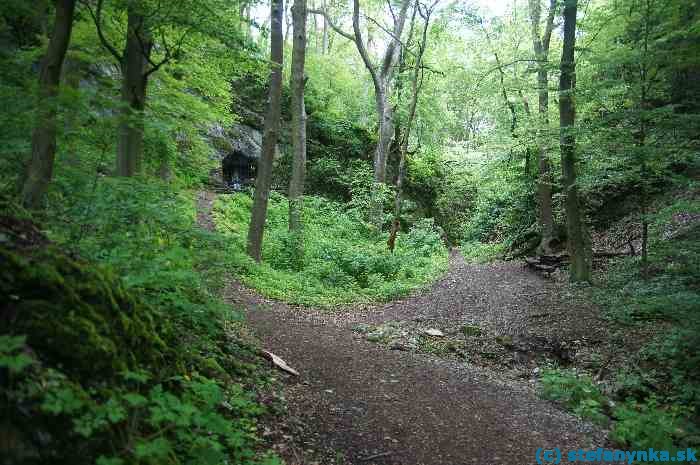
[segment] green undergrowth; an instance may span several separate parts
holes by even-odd
[[[668,404],[653,394],[640,399],[624,395],[624,390],[620,389],[613,392],[606,392],[587,374],[571,369],[551,369],[543,372],[541,380],[543,397],[560,403],[577,415],[598,425],[610,429],[610,438],[621,447],[638,450],[652,448],[671,451],[682,450],[700,445],[697,426],[692,423],[693,408],[678,404]]]
[[[459,249],[466,261],[477,263],[488,263],[503,258],[507,249],[505,245],[501,243],[484,243],[471,241],[461,245]]]
[[[196,229],[194,195],[178,192],[154,179],[103,179],[94,188],[77,192],[61,203],[54,203],[40,224],[50,243],[19,210],[2,218],[0,236],[0,409],[1,463],[126,465],[130,464],[271,464],[279,461],[265,453],[257,435],[256,421],[271,410],[257,400],[260,391],[274,389],[274,381],[262,366],[255,343],[246,335],[241,315],[222,303],[217,294],[226,268],[215,259],[222,245],[218,236]]]
[[[648,217],[650,225],[648,265],[644,266],[639,257],[627,257],[614,263],[603,278],[601,285],[593,289],[594,299],[619,332],[629,331],[652,335],[617,372],[604,382],[594,383],[589,375],[567,371],[549,372],[542,377],[545,397],[562,401],[578,414],[595,421],[610,422],[612,439],[620,444],[634,448],[700,447],[700,288],[700,202],[689,196],[672,201]]]
[[[388,234],[379,234],[354,210],[344,208],[339,204],[317,197],[306,197],[304,201],[303,220],[304,226],[302,251],[292,245],[297,242],[288,231],[288,203],[285,197],[275,193],[271,195],[263,245],[263,262],[257,265],[244,254],[252,200],[249,194],[239,193],[229,196],[222,196],[216,202],[213,213],[217,227],[229,240],[229,260],[237,275],[248,285],[270,297],[298,304],[329,306],[346,303],[389,299],[406,294],[433,281],[447,269],[448,254],[431,219],[416,223],[408,232],[399,234],[394,253],[389,252],[387,246]]]

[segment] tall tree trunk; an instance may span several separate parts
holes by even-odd
[[[649,107],[648,102],[648,83],[649,65],[648,61],[649,41],[649,33],[651,9],[651,0],[645,0],[644,34],[642,58],[640,61],[640,92],[639,113],[640,115],[638,141],[640,160],[640,191],[641,223],[642,227],[641,236],[641,256],[642,274],[645,279],[649,276],[648,263],[648,239],[649,225],[648,216],[649,207],[648,184],[648,166],[646,153],[646,149],[648,126],[647,112]]]
[[[352,34],[345,32],[332,22],[326,11],[312,11],[316,14],[322,14],[330,27],[343,37],[354,42],[367,70],[371,75],[375,93],[375,102],[378,126],[378,141],[374,156],[374,181],[371,194],[370,216],[375,226],[380,227],[382,209],[381,200],[378,195],[379,185],[386,182],[386,170],[387,160],[394,132],[393,123],[394,109],[389,99],[395,74],[394,70],[399,56],[402,44],[400,39],[402,35],[409,7],[414,0],[403,0],[398,14],[392,16],[394,23],[387,47],[380,63],[376,65],[373,61],[367,48],[371,48],[371,40],[364,41],[360,21],[360,0],[353,0]]]
[[[267,113],[265,118],[261,157],[258,163],[258,168],[255,192],[247,241],[247,252],[258,263],[261,259],[262,243],[272,177],[272,167],[274,159],[280,124],[282,83],[283,63],[283,34],[282,29],[284,4],[283,0],[271,0],[271,35],[270,39],[271,57],[271,70]]]
[[[323,17],[322,41],[322,54],[327,54],[329,50],[328,22],[325,15]],[[326,11],[327,4],[327,0],[322,0],[322,5],[323,11]]]
[[[590,282],[591,274],[591,263],[590,242],[587,237],[581,211],[576,182],[576,155],[574,127],[575,121],[575,102],[574,98],[575,76],[575,68],[574,53],[576,37],[577,0],[566,0],[563,12],[564,22],[564,34],[559,91],[560,131],[560,145],[567,228],[569,253],[571,258],[570,277],[573,282]]]
[[[551,169],[547,147],[547,142],[549,123],[548,113],[549,109],[548,74],[548,56],[554,18],[557,6],[557,0],[551,0],[545,26],[544,36],[540,36],[540,19],[541,13],[540,0],[529,0],[534,55],[537,61],[538,110],[539,118],[537,132],[537,150],[538,167],[537,196],[539,209],[538,216],[541,238],[536,252],[541,255],[552,254],[551,244],[554,238],[554,227],[552,201],[552,184]]]
[[[374,157],[374,183],[386,183],[386,169],[388,156],[394,132],[394,108],[389,99],[392,92],[392,86],[395,75],[394,69],[398,60],[401,49],[401,44],[397,39],[401,36],[411,0],[405,0],[396,20],[392,38],[384,55],[379,73],[376,72],[369,58],[365,62],[366,66],[372,72],[375,95],[375,100],[378,122],[378,141]],[[368,57],[368,53],[363,45],[361,55]],[[355,29],[356,37],[361,38],[358,25]],[[352,24],[356,25],[360,22],[354,20]],[[359,8],[356,8],[356,15],[359,15]]]
[[[316,54],[318,54],[320,49],[319,48],[318,21],[317,16],[313,14],[313,31],[312,35],[314,39],[314,50]],[[315,0],[311,2],[311,8],[312,10],[316,10],[316,4]],[[307,10],[308,12],[308,7]]]
[[[292,23],[293,21],[291,15],[292,15],[290,11],[288,11],[285,7],[284,14],[285,24],[284,33],[284,37],[283,41],[285,45],[288,43],[290,31],[292,30]]]
[[[394,134],[394,108],[392,104],[389,100],[389,96],[392,90],[390,83],[387,79],[378,90],[375,90],[375,97],[378,116],[379,137],[374,157],[374,179],[375,183],[386,183],[386,174],[387,162]]]
[[[515,105],[508,95],[505,79],[506,75],[498,53],[491,40],[491,37],[487,28],[481,19],[479,21],[490,49],[491,49],[495,59],[497,69],[499,73],[499,78],[501,93],[505,106],[508,108],[511,116],[510,132],[512,138],[516,138],[517,118],[517,114]]]
[[[21,201],[27,208],[38,208],[52,178],[56,150],[57,102],[61,72],[65,56],[70,41],[76,0],[58,0],[56,4],[56,12],[53,31],[46,54],[41,63],[39,82],[39,97],[36,122],[32,138],[31,158],[27,168],[26,177],[21,193]]]
[[[381,228],[382,204],[379,194],[380,184],[386,183],[386,171],[387,161],[394,133],[394,108],[389,99],[395,74],[394,69],[401,51],[401,44],[398,39],[402,34],[408,10],[411,0],[404,0],[401,10],[395,20],[393,34],[383,58],[379,74],[375,71],[361,37],[359,26],[359,0],[354,0],[355,8],[354,7],[353,26],[358,48],[366,66],[372,75],[375,92],[375,99],[378,121],[378,140],[374,158],[374,181],[371,194],[370,219],[377,228]]]
[[[246,0],[238,0],[238,6],[239,22],[240,28],[244,37],[247,37],[247,33],[248,25],[245,19],[245,12],[247,4]]]
[[[305,78],[304,73],[306,46],[306,23],[307,9],[306,0],[295,0],[292,12],[294,27],[291,76],[292,103],[291,107],[292,117],[292,142],[294,156],[292,166],[292,171],[289,188],[289,232],[300,232],[302,226],[301,221],[306,163],[306,117],[304,97]],[[298,243],[302,238],[297,238]],[[299,242],[297,246],[301,246]]]
[[[401,218],[403,186],[406,168],[406,159],[408,151],[409,140],[413,122],[415,118],[418,101],[423,82],[422,67],[422,61],[427,44],[428,31],[432,9],[436,6],[437,0],[431,6],[427,7],[425,12],[419,10],[420,14],[424,21],[423,25],[421,41],[419,42],[415,65],[411,77],[411,99],[409,105],[408,116],[404,133],[399,145],[399,165],[396,186],[396,195],[394,205],[394,218],[388,244],[390,251],[394,250],[396,236],[400,227]],[[413,26],[412,22],[409,39],[412,34]],[[421,8],[418,4],[417,9]]]
[[[354,40],[365,65],[372,77],[375,93],[375,100],[378,120],[379,138],[374,158],[374,177],[376,183],[384,183],[386,178],[386,169],[387,157],[393,135],[393,107],[389,101],[389,97],[394,76],[394,69],[400,53],[401,45],[399,38],[401,37],[411,0],[404,0],[400,11],[394,22],[394,29],[381,63],[378,72],[370,57],[362,38],[359,19],[360,13],[359,0],[353,0],[353,22]]]
[[[375,100],[378,118],[378,139],[373,161],[374,175],[373,183],[371,187],[369,215],[371,223],[379,230],[382,226],[383,201],[380,194],[381,190],[381,185],[386,182],[386,170],[388,157],[390,152],[394,133],[394,108],[388,97],[391,92],[390,81],[387,79],[381,82],[379,86],[375,86]]]
[[[143,114],[145,107],[146,93],[148,77],[147,66],[152,47],[152,40],[146,26],[144,17],[130,8],[128,15],[127,39],[122,61],[122,81],[121,96],[122,112],[117,145],[116,174],[120,176],[133,176],[140,171],[143,152],[144,127]]]

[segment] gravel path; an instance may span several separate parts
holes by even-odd
[[[597,317],[592,311],[561,299],[555,285],[513,263],[478,265],[465,263],[459,254],[452,253],[450,271],[431,287],[411,297],[380,305],[351,306],[332,311],[296,307],[264,298],[233,281],[226,292],[227,301],[246,309],[251,326],[257,331],[266,349],[272,351],[300,372],[300,377],[288,377],[285,391],[289,408],[289,418],[279,422],[295,424],[294,437],[284,436],[277,446],[291,463],[320,464],[522,465],[534,463],[537,447],[586,448],[605,444],[603,435],[550,403],[538,398],[531,379],[514,379],[502,376],[497,367],[480,366],[410,351],[393,350],[367,341],[363,334],[350,330],[357,324],[380,324],[392,321],[428,322],[436,327],[474,323],[496,334],[560,336],[563,330],[569,338],[589,338],[589,343],[596,343],[595,332],[575,330],[589,327]],[[213,195],[205,193],[200,200],[200,223],[206,228]],[[559,326],[540,322],[554,315],[572,315],[566,320],[582,323]]]

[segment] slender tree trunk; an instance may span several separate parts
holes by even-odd
[[[116,164],[116,175],[121,176],[133,176],[140,171],[143,153],[144,124],[143,113],[145,106],[148,76],[147,71],[147,59],[150,55],[152,46],[152,40],[147,30],[144,17],[130,9],[128,14],[127,39],[122,61],[122,85],[121,94],[122,114],[119,129]]]
[[[552,201],[552,184],[551,169],[547,147],[547,141],[549,122],[548,114],[549,108],[548,75],[548,59],[549,47],[557,5],[557,0],[551,0],[543,38],[540,34],[539,26],[541,13],[540,0],[529,0],[530,13],[532,29],[533,49],[537,63],[538,107],[539,119],[537,131],[537,151],[538,167],[537,196],[539,208],[538,219],[541,236],[541,240],[536,252],[541,255],[552,254],[551,244],[554,237],[554,227]]]
[[[515,105],[510,99],[508,95],[505,83],[505,73],[501,65],[499,56],[497,52],[494,52],[494,54],[497,64],[499,72],[499,76],[501,88],[502,95],[505,104],[509,110],[511,115],[511,122],[510,131],[513,138],[518,137],[516,136],[517,120],[517,114],[516,110]]]
[[[359,0],[354,0],[353,20],[354,40],[366,67],[372,76],[375,92],[375,96],[379,133],[379,138],[374,158],[374,177],[376,183],[384,183],[386,179],[386,168],[387,158],[393,135],[393,107],[388,99],[391,94],[391,85],[395,76],[394,69],[400,54],[401,44],[397,39],[401,37],[411,0],[404,0],[400,11],[395,20],[393,33],[383,57],[378,72],[371,60],[366,47],[362,39],[359,20]]]
[[[427,8],[425,12],[420,11],[422,17],[424,21],[421,40],[418,47],[418,51],[416,55],[416,60],[411,78],[411,99],[409,105],[408,116],[403,136],[400,142],[399,155],[399,165],[396,186],[396,194],[394,206],[394,218],[388,244],[390,251],[394,250],[396,236],[400,227],[401,217],[403,186],[406,168],[406,159],[408,151],[409,140],[413,122],[415,118],[418,101],[423,82],[422,67],[422,60],[427,44],[428,31],[432,9],[437,4],[437,0],[432,6]],[[412,22],[409,38],[412,34],[413,24]]]
[[[62,67],[71,36],[76,0],[58,0],[56,4],[56,12],[53,31],[46,54],[42,60],[39,79],[39,98],[36,123],[32,137],[32,152],[21,194],[21,201],[27,208],[38,208],[52,178],[56,149],[57,101]]]
[[[388,97],[391,92],[391,86],[387,79],[381,86],[380,89],[376,90],[376,103],[378,115],[379,138],[375,152],[374,161],[374,179],[376,183],[386,183],[386,172],[387,162],[394,134],[394,109]]]
[[[323,17],[322,41],[322,54],[327,54],[329,50],[328,22],[325,15]],[[322,5],[323,11],[326,11],[327,4],[326,0],[322,0]]]
[[[292,23],[293,21],[291,15],[293,14],[289,10],[285,8],[284,15],[285,20],[284,37],[284,42],[285,46],[287,44],[289,39],[289,35],[292,29]]]
[[[394,108],[388,97],[391,91],[390,84],[387,78],[375,87],[375,99],[378,117],[379,136],[373,160],[374,176],[374,181],[371,187],[369,216],[372,224],[381,230],[383,209],[382,200],[380,197],[381,185],[386,182],[386,172],[387,162],[394,134]]]
[[[645,0],[645,7],[644,36],[642,61],[640,63],[640,107],[639,134],[638,141],[640,160],[640,190],[641,220],[642,227],[641,238],[641,256],[642,274],[645,279],[649,276],[648,263],[648,235],[649,225],[647,216],[649,209],[648,182],[648,168],[646,152],[647,127],[648,123],[646,112],[648,111],[648,77],[649,69],[648,60],[649,38],[649,32],[651,9],[651,0]]]
[[[381,228],[382,204],[379,194],[380,184],[386,183],[386,170],[388,157],[394,133],[394,108],[389,99],[395,74],[394,69],[399,57],[401,49],[401,44],[397,38],[401,38],[408,10],[411,0],[405,0],[395,21],[393,35],[386,50],[379,73],[373,72],[373,78],[375,93],[375,99],[377,111],[379,136],[374,158],[374,183],[372,187],[371,197],[370,216],[372,222],[377,228]],[[355,36],[360,39],[359,28],[355,26]],[[372,67],[370,59],[364,59],[368,68]],[[366,50],[362,47],[365,57],[367,54]],[[353,20],[354,26],[359,22]],[[356,8],[356,16],[360,10]]]
[[[238,0],[238,6],[239,22],[241,30],[242,31],[244,36],[247,37],[247,22],[245,19],[245,11],[247,2],[244,0]]]
[[[393,123],[394,111],[393,106],[389,100],[395,75],[394,69],[398,59],[402,45],[400,39],[402,35],[409,7],[414,0],[403,0],[400,11],[397,15],[393,15],[394,25],[386,50],[379,65],[374,64],[368,51],[372,46],[370,37],[365,44],[362,34],[362,30],[360,22],[360,0],[353,0],[352,34],[345,32],[332,22],[326,11],[313,11],[323,15],[326,22],[340,35],[354,42],[367,70],[371,75],[375,93],[375,99],[378,127],[378,141],[374,156],[374,180],[371,195],[370,217],[375,226],[380,227],[382,209],[381,200],[378,195],[379,185],[386,182],[386,165],[394,132]]]
[[[283,0],[271,0],[271,36],[270,40],[271,56],[271,67],[268,106],[264,127],[261,158],[258,162],[258,168],[255,192],[247,241],[247,252],[256,262],[261,262],[262,243],[272,177],[272,168],[279,131],[280,123],[283,63],[283,35],[282,28],[284,4]]]
[[[517,115],[515,105],[509,98],[505,82],[505,73],[498,52],[493,46],[489,32],[485,25],[480,20],[480,23],[486,39],[491,49],[495,59],[498,72],[502,98],[511,115],[511,120],[510,131],[513,138],[517,137],[515,132],[517,125]]]
[[[562,166],[569,253],[571,258],[570,277],[573,282],[590,282],[591,274],[591,262],[590,243],[587,239],[580,206],[576,181],[576,154],[574,129],[575,119],[575,102],[574,98],[575,72],[574,50],[576,38],[577,0],[567,0],[563,11],[564,21],[564,35],[559,92],[561,162]]]
[[[316,15],[312,15],[312,30],[313,30],[311,34],[313,38],[314,42],[314,51],[317,55],[320,51],[320,45],[318,30],[318,20]],[[316,1],[312,0],[311,5],[311,10],[316,11],[317,9]],[[308,12],[308,6],[307,9]],[[307,41],[308,44],[308,38]]]
[[[292,12],[294,27],[291,73],[292,103],[291,107],[292,117],[292,142],[294,156],[292,166],[292,173],[289,188],[289,232],[300,232],[302,227],[301,219],[306,163],[306,117],[304,97],[305,78],[304,74],[306,43],[306,22],[307,10],[306,0],[295,0]],[[301,246],[301,238],[297,238],[297,246]]]

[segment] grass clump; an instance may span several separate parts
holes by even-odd
[[[562,403],[576,414],[599,424],[605,424],[608,420],[603,410],[607,405],[607,400],[589,376],[583,375],[571,370],[545,370],[542,375],[542,394],[544,398]]]
[[[263,262],[257,265],[245,256],[245,247],[252,200],[248,194],[240,193],[220,198],[215,203],[214,213],[217,229],[229,239],[228,260],[244,282],[267,296],[299,304],[327,306],[353,302],[390,299],[407,293],[434,280],[447,269],[448,254],[432,221],[424,220],[416,223],[409,231],[398,236],[394,253],[389,252],[386,244],[387,234],[376,232],[356,211],[343,208],[340,204],[316,197],[308,197],[304,200],[302,249],[293,246],[297,239],[288,232],[288,204],[286,198],[278,194],[271,195],[263,247]]]
[[[507,250],[506,244],[498,243],[485,243],[473,241],[462,244],[460,247],[460,251],[465,259],[466,261],[476,263],[489,263],[503,258]]]

